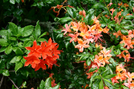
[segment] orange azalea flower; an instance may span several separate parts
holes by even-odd
[[[24,0],[21,0],[22,3],[24,3]]]
[[[117,55],[117,57],[122,58],[122,56],[125,60],[123,61],[128,62],[129,62],[130,58],[131,58],[130,55],[129,51],[125,50],[124,50],[120,53],[122,54]]]
[[[122,5],[122,1],[121,3],[118,3],[118,6],[121,6]]]
[[[102,45],[100,44],[95,44],[95,47],[97,48],[100,47],[98,48],[103,49]]]
[[[47,64],[49,69],[50,68],[52,69],[53,64],[54,64],[58,65],[56,64],[57,60],[55,59],[59,58],[59,57],[58,53],[59,55],[61,51],[56,49],[58,49],[58,47],[57,43],[53,43],[51,37],[48,41],[48,43],[44,41],[45,42],[41,42],[41,46],[37,46],[36,41],[34,41],[34,43],[33,47],[26,47],[26,49],[31,50],[32,50],[28,55],[28,56],[23,58],[26,60],[28,61],[26,61],[24,66],[28,66],[30,63],[33,69],[34,67],[35,71],[36,71],[40,69],[41,68],[44,70],[46,70],[46,66]]]
[[[125,8],[126,7],[128,7],[130,6],[126,3],[124,3]]]
[[[104,34],[105,33],[108,33],[109,30],[107,26],[103,29]]]
[[[128,87],[130,89],[134,89],[134,83],[131,83],[129,80],[128,83],[124,83],[124,85]]]
[[[95,72],[89,72],[91,73],[86,73],[87,77],[87,79],[90,79],[91,77],[94,73]]]
[[[107,17],[109,19],[111,17],[107,15],[104,16]]]
[[[52,82],[51,80],[51,86],[54,87],[57,85],[55,82],[54,78]],[[61,89],[60,86],[59,89]]]
[[[43,60],[40,60],[40,63],[36,65],[34,69],[35,69],[35,71],[39,70],[41,67],[43,70],[47,70],[45,69],[47,68],[45,64],[47,63]]]
[[[80,10],[79,14],[84,16],[85,18],[86,14],[85,10],[81,11]]]
[[[124,67],[121,63],[120,65],[116,66],[116,70],[117,76],[116,74],[116,79],[120,79],[122,82],[122,80],[126,80],[127,76],[126,78],[127,73],[125,68],[124,70]]]
[[[111,57],[113,55],[110,54],[111,50],[106,50],[106,48],[104,46],[102,51],[101,49],[101,53],[105,56],[103,57]]]
[[[120,30],[118,31],[116,32],[118,33],[113,33],[114,36],[115,34],[116,38],[119,36],[123,36],[123,35]]]
[[[133,89],[134,87],[134,73],[132,73],[128,72],[127,75],[127,79],[128,77],[127,83],[125,83],[123,84],[129,88],[129,89]]]
[[[112,78],[111,77],[112,83],[119,83],[118,78],[117,80],[116,76]]]
[[[75,43],[78,39],[79,33],[75,33],[77,34],[69,34],[68,37],[69,35],[72,39],[70,40],[70,44],[73,40]]]
[[[58,9],[60,9],[64,6],[62,5],[57,5],[56,8]]]
[[[106,86],[104,86],[104,89],[110,89]]]
[[[111,10],[110,8],[111,14],[112,16],[115,10],[113,7]]]
[[[97,63],[98,66],[100,67],[104,67],[105,65],[105,61],[103,59],[103,55],[99,54],[101,55],[97,56],[99,55],[95,55],[95,57],[94,62]]]
[[[34,54],[36,57],[41,57],[40,52],[39,51],[41,47],[38,45],[37,46],[36,39],[33,43],[33,46],[31,47],[24,47],[28,50],[30,50],[30,53],[27,55],[29,56]]]
[[[111,6],[113,3],[110,2],[107,6]]]
[[[96,24],[100,22],[99,21],[97,17],[95,16],[94,20],[93,18],[94,23],[92,24]]]
[[[79,26],[76,22],[71,22],[71,27],[72,25],[71,29],[74,29],[72,30],[78,32]]]
[[[102,39],[100,37],[102,36],[100,32],[95,32],[93,33],[94,35],[94,40],[96,43],[99,38],[102,42]]]
[[[61,32],[65,31],[64,32],[64,36],[67,32],[71,32],[70,25],[68,27],[68,24],[65,24],[65,27]]]
[[[34,55],[31,55],[23,58],[26,60],[26,61],[24,66],[28,66],[30,63],[32,66],[32,68],[35,68],[37,63],[38,65],[40,62],[39,58],[33,54]]]
[[[83,22],[78,22],[79,27],[79,31],[83,32],[87,32],[88,30],[88,29],[87,25]]]
[[[84,48],[88,48],[90,46],[88,45],[87,44],[87,43],[81,39],[78,39],[78,45],[75,46],[75,48],[78,48],[80,52],[83,52]]]
[[[120,72],[127,71],[123,68],[125,67],[121,64],[120,63],[117,67],[116,65],[116,72]]]
[[[124,43],[124,47],[127,47],[127,49],[133,48],[133,44],[134,46],[133,42],[132,42],[130,37],[123,36],[123,40],[120,42],[121,44]]]

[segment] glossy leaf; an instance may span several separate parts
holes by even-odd
[[[6,54],[10,54],[12,51],[12,46],[10,45],[6,48],[5,52]]]
[[[8,45],[7,40],[8,39],[0,39],[0,45],[3,46],[7,46]]]
[[[68,17],[62,17],[62,19],[61,17],[59,21],[63,24],[63,23],[67,23],[67,22],[72,20],[72,18]]]
[[[12,4],[15,4],[15,0],[10,0],[11,5]]]
[[[21,67],[22,69],[23,65],[21,62],[17,62],[16,64],[15,62],[15,72],[17,72]]]
[[[46,79],[45,84],[46,89],[47,88],[51,87],[51,78],[50,77]]]
[[[112,74],[110,75],[104,76],[104,78],[109,79],[114,77],[115,75],[116,77],[116,74]]]
[[[3,70],[2,74],[5,76],[9,76],[10,75],[8,70]]]
[[[34,36],[36,40],[38,36],[39,38],[39,36],[41,33],[41,28],[39,24],[39,21],[37,21],[34,32]]]
[[[17,35],[18,33],[18,29],[17,25],[13,24],[15,23],[9,22],[9,28],[11,31],[13,35]]]
[[[99,89],[104,89],[103,81],[102,78],[99,84]]]
[[[10,62],[11,63],[16,63],[20,61],[22,57],[23,56],[16,56],[12,58]]]
[[[34,27],[35,26],[29,25],[24,27],[24,32],[23,30],[22,36],[25,37],[31,35],[33,31]]]

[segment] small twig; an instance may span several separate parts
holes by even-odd
[[[0,84],[0,88],[3,82],[4,76],[2,76]]]
[[[19,89],[14,82],[10,77],[8,77],[13,84],[17,89]]]

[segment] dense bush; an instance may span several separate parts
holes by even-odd
[[[1,12],[0,17],[0,28],[1,26],[0,35],[0,89],[18,89],[22,88],[33,89],[98,89],[133,89],[134,87],[134,46],[134,0],[83,0],[45,0],[0,0],[0,8]]]

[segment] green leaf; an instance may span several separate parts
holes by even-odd
[[[12,51],[12,46],[10,45],[6,48],[5,52],[6,54],[10,54]]]
[[[94,55],[90,55],[90,57],[89,57],[92,62],[94,58]]]
[[[117,31],[121,29],[119,25],[117,23],[115,26],[115,30]]]
[[[33,42],[31,41],[25,41],[23,45],[25,47],[29,47],[33,45]]]
[[[93,5],[93,8],[98,8],[96,9],[103,8],[104,10],[105,6],[101,3],[97,3]]]
[[[22,36],[25,37],[31,35],[33,31],[34,27],[35,26],[29,25],[27,26],[25,26],[23,32],[22,31]]]
[[[27,84],[26,80],[24,83],[23,81],[21,88],[26,88],[26,82]]]
[[[46,35],[48,33],[46,32],[45,32],[38,37],[40,38]]]
[[[15,55],[23,55],[23,53],[22,49],[21,49],[17,47],[17,49],[16,47],[13,51],[17,54]]]
[[[126,25],[122,27],[128,30],[130,29],[130,30],[134,28],[133,25]]]
[[[104,78],[109,79],[114,77],[115,75],[116,77],[116,74],[112,74],[110,75],[104,76]]]
[[[46,79],[45,84],[45,88],[47,88],[51,87],[51,78],[50,77]]]
[[[12,58],[10,62],[11,63],[16,63],[20,61],[22,57],[23,56],[16,56]]]
[[[117,8],[113,13],[113,18],[116,16],[118,11],[117,12]]]
[[[98,68],[94,67],[96,68],[91,68],[90,67],[89,72],[92,72],[96,70]]]
[[[7,30],[0,30],[0,36],[7,36]]]
[[[0,66],[1,70],[5,69],[5,65],[6,65],[5,61],[0,60]],[[0,73],[2,73],[1,71]]]
[[[3,70],[2,74],[5,76],[9,76],[10,75],[8,70]]]
[[[15,0],[10,0],[11,5],[12,4],[15,4]]]
[[[104,89],[103,81],[102,78],[99,84],[99,89]]]
[[[61,19],[60,17],[59,23],[60,21],[63,25],[63,23],[67,23],[67,22],[72,20],[72,18],[68,17],[62,17]]]
[[[35,38],[36,40],[41,33],[41,29],[39,23],[39,21],[37,21],[34,32],[34,34],[33,32]]]
[[[44,38],[41,38],[37,39],[37,42],[41,42],[48,41]]]
[[[113,66],[117,66],[118,64],[119,63],[115,62],[113,58],[110,58],[109,60],[110,64],[111,62]]]
[[[17,3],[20,3],[20,0],[16,0]]]
[[[18,39],[15,37],[9,37],[10,40],[16,41]]]
[[[121,14],[123,16],[125,16],[129,13],[127,9],[125,8],[126,9],[122,11]]]
[[[45,87],[44,83],[45,84],[46,83],[42,80],[39,86],[39,89],[44,89]]]
[[[134,19],[134,15],[128,15],[124,17],[126,18],[124,19],[130,19],[128,20]]]
[[[86,60],[87,67],[88,66],[90,66],[91,62],[91,60],[90,59]]]
[[[66,42],[65,45],[65,46],[68,50],[68,46],[70,45],[70,42]]]
[[[9,0],[3,0],[4,3],[8,1]]]
[[[52,87],[52,89],[59,89],[60,85],[59,82],[56,86]]]
[[[74,18],[76,17],[76,12],[73,10],[76,10],[69,7],[67,7],[67,11],[70,16]]]
[[[11,30],[12,34],[16,36],[18,33],[18,29],[17,25],[13,24],[15,23],[9,22],[9,29]]]
[[[6,49],[6,47],[1,47],[0,50],[0,52],[4,52]]]
[[[85,59],[89,58],[90,54],[88,53],[84,53],[86,54],[82,54],[82,57],[81,55],[80,60],[87,60]]]
[[[7,46],[8,45],[7,40],[8,39],[0,39],[0,45],[3,46]]]
[[[128,31],[124,29],[121,29],[121,33],[124,35],[128,35]]]
[[[16,64],[15,62],[15,72],[17,72],[21,67],[22,69],[23,65],[21,62],[17,62]]]

